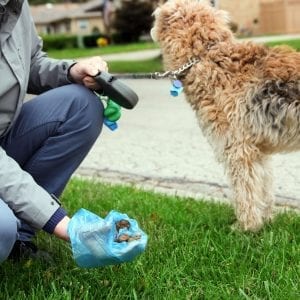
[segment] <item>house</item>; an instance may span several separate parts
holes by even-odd
[[[49,3],[41,5],[31,6],[31,11],[37,30],[39,34],[69,34],[84,35],[101,32],[102,33],[106,31],[103,19],[103,14],[104,0],[93,0],[86,3],[73,3],[69,2],[60,4],[53,4]]]
[[[300,0],[275,0],[273,1],[269,0],[265,0],[261,3],[260,12],[261,24],[260,26],[261,32],[270,33],[300,33]]]
[[[268,34],[300,33],[300,0],[210,0],[213,5],[230,13],[232,22],[237,28],[237,33],[244,36]],[[65,33],[69,34],[84,35],[97,32],[108,33],[109,29],[105,21],[106,17],[104,7],[106,1],[112,1],[114,8],[118,8],[124,0],[92,0],[85,3],[75,3],[51,4],[31,6],[32,15],[39,34]],[[166,2],[164,0],[156,2]]]
[[[217,7],[229,11],[233,22],[237,24],[239,34],[246,35],[275,34],[300,33],[300,0],[210,0]]]

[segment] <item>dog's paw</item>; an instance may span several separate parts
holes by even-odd
[[[231,225],[230,227],[231,231],[242,231],[242,229],[239,223],[237,222],[236,222],[232,224]]]
[[[237,221],[238,222],[233,223],[230,227],[232,231],[245,232],[249,232],[256,233],[260,231],[262,229],[263,225],[264,224],[257,224],[253,225],[245,224],[241,224],[241,223]]]

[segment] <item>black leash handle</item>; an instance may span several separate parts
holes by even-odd
[[[131,88],[126,85],[115,76],[107,72],[102,71],[94,77],[97,82],[98,82],[102,89],[101,91],[95,91],[106,96],[113,101],[118,104],[122,107],[129,109],[133,109],[139,100],[137,95]]]

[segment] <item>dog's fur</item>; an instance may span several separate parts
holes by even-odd
[[[193,58],[197,58],[201,61],[194,65],[182,78],[186,98],[196,113],[201,129],[211,144],[218,160],[223,163],[230,180],[233,191],[234,205],[239,227],[244,230],[258,231],[272,216],[273,197],[272,188],[272,171],[270,165],[270,154],[299,150],[300,142],[300,54],[289,48],[282,47],[270,48],[252,43],[242,43],[237,41],[229,28],[229,18],[226,12],[213,8],[204,0],[170,0],[154,11],[155,21],[151,34],[160,45],[166,70],[176,70]]]

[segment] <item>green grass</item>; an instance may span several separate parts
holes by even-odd
[[[161,58],[156,58],[147,60],[127,61],[113,61],[109,62],[109,71],[112,73],[134,73],[155,72],[159,72],[163,70],[163,68]]]
[[[154,49],[158,48],[158,45],[152,42],[140,42],[138,43],[127,44],[121,45],[109,45],[105,47],[90,48],[80,49],[76,48],[72,49],[65,49],[59,50],[51,49],[47,51],[48,55],[51,57],[61,59],[74,59],[82,57],[86,57],[120,53],[136,51]]]
[[[83,207],[103,217],[112,209],[127,213],[130,217],[138,219],[140,226],[149,234],[149,243],[145,253],[132,262],[120,265],[91,269],[80,269],[74,264],[69,247],[66,243],[57,240],[44,233],[38,235],[38,246],[53,253],[55,260],[54,265],[31,260],[15,264],[7,261],[0,266],[0,299],[51,299],[55,300],[78,299],[215,299],[300,299],[300,293],[300,217],[292,213],[286,213],[278,216],[273,224],[265,227],[261,232],[256,234],[236,232],[230,229],[235,217],[230,206],[222,204],[216,204],[162,195],[138,190],[132,187],[112,186],[77,179],[70,182],[63,196],[63,201],[70,213],[74,213],[78,208]]]
[[[288,46],[292,47],[298,51],[300,51],[300,40],[294,39],[295,40],[280,41],[276,41],[267,43],[267,45],[271,46],[286,45],[290,45]]]

